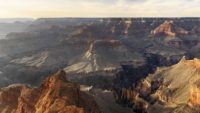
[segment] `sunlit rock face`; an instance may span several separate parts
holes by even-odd
[[[200,83],[198,80],[196,83],[191,86],[191,90],[190,95],[189,105],[194,106],[195,106],[199,107],[200,105],[200,89],[199,84],[200,86],[199,82]]]
[[[172,23],[174,22],[172,21],[165,21],[165,22],[153,30],[151,31],[151,35],[154,36],[168,36],[173,37],[182,35],[186,35],[190,33],[183,28],[179,27],[178,27]]]
[[[59,72],[49,77],[42,83],[40,87],[36,88],[30,88],[24,85],[14,85],[4,88],[1,89],[0,94],[0,112],[3,113],[55,113],[101,113],[96,103],[92,97],[80,91],[80,86],[77,84],[72,83],[66,80],[66,75],[64,71],[59,71]]]
[[[136,111],[141,110],[139,111],[144,112],[157,113],[167,111],[173,113],[177,112],[180,113],[184,112],[185,113],[198,113],[200,102],[200,91],[199,87],[200,75],[200,63],[199,59],[187,60],[185,58],[181,58],[183,59],[178,63],[172,66],[168,67],[158,68],[157,71],[153,74],[148,75],[145,79],[141,79],[134,83],[133,81],[133,85],[129,87],[125,87],[116,91],[116,101],[122,104],[134,108],[132,109]],[[185,112],[184,109],[188,109]],[[137,105],[140,103],[140,106]]]

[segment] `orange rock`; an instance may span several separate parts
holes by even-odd
[[[51,76],[46,79],[39,88],[29,88],[23,85],[10,86],[6,88],[2,88],[0,92],[0,112],[3,113],[101,113],[96,103],[92,97],[80,91],[80,86],[77,84],[72,83],[66,80],[66,75],[64,71],[60,71],[54,75]]]
[[[154,36],[168,36],[173,37],[177,35],[186,35],[190,33],[184,29],[180,27],[175,26],[173,22],[174,21],[165,21],[165,22],[153,30],[151,31],[151,35]]]
[[[200,81],[198,81],[193,85],[192,85],[191,89],[189,102],[190,106],[199,106],[200,108]]]

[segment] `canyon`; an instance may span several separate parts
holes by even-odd
[[[4,39],[0,39],[0,84],[1,88],[0,95],[0,111],[3,113],[49,113],[53,112],[68,113],[145,113],[199,113],[200,97],[199,81],[200,55],[200,22],[199,18],[41,18],[24,24],[25,30],[14,32],[12,30],[6,35]],[[19,26],[13,23],[13,26]]]

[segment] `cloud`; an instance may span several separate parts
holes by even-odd
[[[186,16],[200,16],[200,13],[197,11],[200,11],[200,0],[145,0],[8,0],[4,1],[0,1],[0,6],[1,8],[0,13],[0,17],[166,17],[177,16],[175,17]]]

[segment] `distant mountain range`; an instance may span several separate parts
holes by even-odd
[[[9,23],[22,22],[31,22],[35,20],[31,18],[0,18],[0,23]]]
[[[34,21],[33,19],[19,18],[20,19],[16,18],[16,19],[14,18],[12,19],[0,19],[0,39],[5,39],[7,34],[14,32],[21,32],[26,31],[27,27]]]

